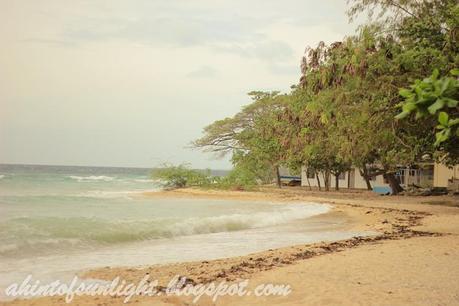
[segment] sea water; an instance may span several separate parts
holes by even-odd
[[[170,198],[152,197],[143,193],[161,190],[161,183],[150,178],[150,169],[50,166],[0,165],[0,297],[11,282],[23,280],[29,273],[43,281],[67,279],[80,270],[108,266],[133,266],[162,263],[220,258],[241,255],[283,246],[327,240],[342,239],[361,234],[344,230],[346,220],[336,219],[319,220],[313,217],[328,212],[332,206],[315,203],[302,203],[282,204],[259,201],[248,202],[231,200]]]

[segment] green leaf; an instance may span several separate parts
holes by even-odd
[[[420,96],[418,97],[422,96],[423,92],[422,88],[419,86],[418,86],[414,88],[414,90],[417,96]]]
[[[446,129],[441,131],[437,133],[436,134],[436,140],[435,145],[437,146],[443,142],[447,140],[448,136],[447,138],[446,131],[447,131]]]
[[[404,111],[395,116],[395,119],[402,119],[406,117],[411,113],[409,112]]]
[[[449,118],[448,114],[445,112],[440,112],[438,116],[438,120],[441,125],[444,126],[448,126],[448,122]]]
[[[445,100],[447,104],[448,107],[452,108],[457,107],[457,106],[459,102],[459,101],[451,98],[444,97],[443,100]]]
[[[459,124],[459,118],[455,118],[457,119],[450,119],[448,123],[448,126],[451,126],[449,127]]]
[[[416,109],[416,105],[413,103],[405,103],[402,108],[403,112],[407,112],[410,113],[412,111]]]
[[[434,114],[440,109],[444,107],[445,101],[441,99],[437,99],[435,103],[434,103],[428,107],[428,110],[430,114]]]
[[[415,102],[416,104],[421,105],[425,104],[430,101],[431,101],[428,97],[424,97],[420,99]]]
[[[450,84],[450,79],[444,79],[441,85],[441,94],[443,94],[448,88]]]
[[[408,98],[412,96],[413,94],[413,92],[411,90],[407,89],[400,89],[399,92],[400,96],[405,97],[403,98]]]
[[[439,75],[439,71],[438,69],[434,69],[433,73],[432,74],[431,79],[435,80],[437,79]]]
[[[459,68],[455,68],[451,70],[450,73],[451,75],[455,76],[459,76]]]

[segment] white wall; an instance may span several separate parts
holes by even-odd
[[[364,179],[360,174],[359,169],[352,169],[350,172],[351,178],[350,183],[351,181],[350,187],[358,189],[366,189],[367,187],[366,183]],[[370,182],[373,187],[378,186],[389,186],[385,183],[382,175],[380,175]],[[306,172],[306,167],[302,167],[301,177],[302,181],[301,182],[302,186],[308,187],[307,177]],[[339,188],[348,188],[348,174],[347,171],[344,180],[339,180]],[[309,179],[310,186],[314,187],[318,186],[316,177]],[[331,188],[335,188],[335,177],[331,175],[330,180],[330,184]],[[319,176],[321,187],[324,187],[324,181],[322,173],[319,173]]]
[[[303,166],[302,165],[301,174],[301,185],[304,186],[308,187],[307,170],[307,168]],[[318,186],[316,178],[310,178],[309,181],[310,186],[315,187],[317,187]],[[323,186],[323,179],[321,179],[320,182],[321,182],[321,186]]]
[[[302,186],[308,187],[307,171],[306,167],[302,167],[301,176],[301,182]],[[348,174],[346,171],[345,178],[341,180],[340,179],[338,183],[340,188],[348,188]],[[309,180],[310,186],[314,187],[318,187],[317,178],[315,177],[313,178],[309,178]],[[323,187],[325,186],[324,180],[323,173],[319,173],[320,186]],[[330,186],[331,188],[335,188],[335,178],[332,174],[330,177]]]
[[[450,183],[451,182],[459,179],[459,165],[453,166],[455,167],[449,168],[442,164],[435,163],[434,168],[434,186],[437,187],[448,187]]]
[[[354,176],[354,188],[359,189],[367,189],[367,187],[366,183],[364,179],[360,174],[360,172],[356,167],[354,170],[353,168]],[[372,187],[383,186],[389,186],[388,184],[384,182],[384,179],[382,175],[379,175],[369,182],[371,182]]]
[[[345,176],[344,179],[340,179],[338,182],[339,189],[340,188],[348,188],[348,172],[345,172]],[[330,179],[331,181],[331,187],[334,188],[336,187],[336,180],[334,175],[331,175]]]

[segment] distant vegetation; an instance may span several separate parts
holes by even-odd
[[[349,16],[351,20],[365,11],[372,18],[373,22],[361,25],[359,34],[328,45],[323,42],[307,49],[301,65],[302,76],[289,93],[255,91],[248,94],[253,101],[232,117],[216,121],[204,129],[204,135],[193,143],[195,147],[220,154],[231,154],[235,170],[226,180],[236,183],[272,182],[275,177],[280,186],[279,167],[284,166],[296,170],[305,165],[313,173],[337,177],[352,166],[357,167],[371,189],[371,177],[384,175],[395,194],[402,190],[394,174],[400,165],[410,165],[420,161],[426,156],[446,164],[457,164],[459,160],[459,105],[459,84],[458,80],[459,54],[459,5],[456,0],[350,0]]]
[[[194,186],[205,186],[210,184],[212,179],[210,175],[210,170],[204,171],[206,172],[191,169],[187,164],[182,164],[177,166],[170,164],[164,164],[161,168],[155,169],[152,174],[153,178],[158,179],[162,181],[164,186],[170,188],[180,188]]]
[[[251,171],[237,167],[230,172],[225,176],[212,176],[210,170],[199,170],[191,169],[190,165],[186,164],[175,165],[171,164],[164,164],[161,168],[155,169],[152,173],[152,177],[161,181],[166,188],[202,187],[203,188],[229,189],[240,190],[249,190],[254,188],[257,184],[256,178]]]

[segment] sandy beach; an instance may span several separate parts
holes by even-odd
[[[387,305],[459,305],[459,0],[236,1],[65,0],[0,1],[1,76],[0,149],[0,306],[92,306],[133,305],[150,306]]]
[[[204,296],[195,304],[200,305],[363,305],[459,305],[459,202],[457,197],[448,196],[434,197],[382,197],[366,192],[353,192],[347,191],[326,193],[295,188],[279,190],[269,188],[258,192],[221,191],[189,189],[148,193],[148,197],[170,197],[234,199],[251,201],[262,200],[290,203],[303,201],[333,204],[334,208],[331,214],[345,215],[353,221],[349,225],[353,230],[366,231],[377,231],[377,235],[332,242],[324,242],[269,250],[245,256],[215,260],[137,267],[108,267],[82,272],[80,277],[107,280],[111,280],[118,276],[127,281],[137,282],[147,275],[159,280],[160,290],[176,275],[186,276],[190,284],[207,284],[211,282],[236,282],[248,278],[250,290],[263,283],[288,284],[292,287],[288,296],[257,297],[253,295],[241,297],[223,296],[215,302]],[[156,297],[133,296],[129,305],[191,305],[193,297],[163,296]],[[89,296],[75,297],[71,305],[123,305],[123,297]],[[0,303],[2,305],[65,305],[64,297],[44,297],[25,300],[18,300]]]

